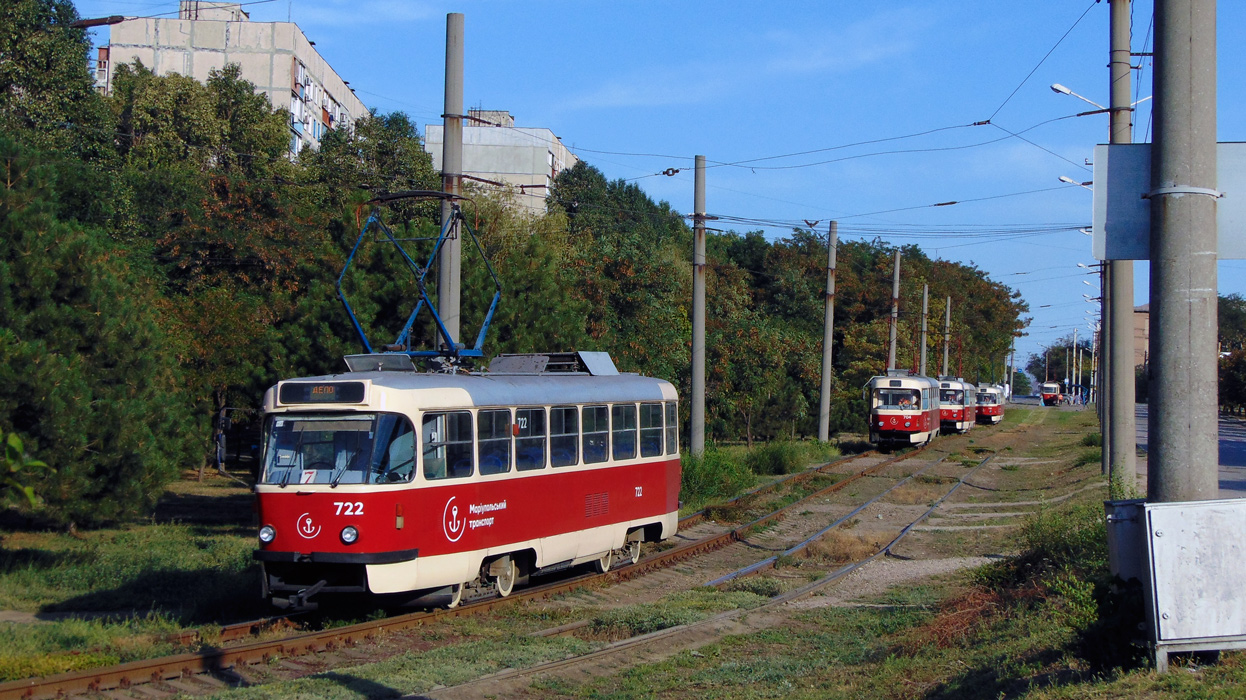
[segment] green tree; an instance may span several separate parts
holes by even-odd
[[[53,516],[65,522],[94,523],[145,513],[188,456],[188,407],[178,370],[153,311],[155,290],[144,283],[125,255],[97,233],[66,224],[56,218],[51,168],[39,164],[41,157],[0,136],[0,167],[5,175],[0,185],[0,431],[18,433],[28,449],[55,470],[37,486]]]
[[[1246,299],[1235,293],[1227,295],[1220,295],[1218,301],[1218,316],[1219,340],[1222,351],[1239,350],[1246,349]]]
[[[1027,373],[1015,369],[1012,383],[1013,391],[1013,395],[1028,395],[1033,393],[1033,387]]]

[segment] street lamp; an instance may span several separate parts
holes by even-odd
[[[1051,90],[1057,93],[1073,96],[1086,102],[1102,110],[1106,110],[1107,108],[1089,99],[1074,92],[1070,89],[1058,83],[1050,86]]]
[[[1092,185],[1094,181],[1088,181],[1080,182],[1063,175],[1058,178],[1061,182],[1078,186],[1088,190],[1092,191],[1094,190],[1089,186]]]

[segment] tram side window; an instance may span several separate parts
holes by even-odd
[[[612,406],[613,430],[613,457],[617,460],[634,458],[636,454],[637,432],[636,406],[632,404],[621,404]]]
[[[406,417],[392,414],[378,415],[376,449],[370,462],[374,483],[399,483],[411,481],[414,475],[415,457],[415,433],[412,425]]]
[[[479,410],[478,417],[479,467],[481,475],[488,475],[508,472],[510,468],[511,434],[510,412],[507,408],[500,410]]]
[[[551,462],[553,467],[573,466],[578,463],[579,441],[579,431],[578,410],[575,406],[567,407],[554,406],[550,411],[551,441],[550,439]]]
[[[468,411],[452,412],[430,413],[424,415],[422,424],[423,452],[423,470],[425,478],[431,480],[466,477],[472,474],[474,465],[473,452],[472,417]]]
[[[930,389],[921,389],[921,406],[923,410],[928,410],[930,407]]]
[[[678,443],[678,411],[676,402],[670,402],[665,404],[666,445],[666,454],[673,454],[677,451]]]
[[[663,411],[662,403],[641,403],[640,408],[640,448],[642,458],[662,455],[663,423],[662,425]]]
[[[517,409],[516,414],[517,437],[515,441],[516,445],[516,465],[518,470],[530,470],[541,469],[545,467],[546,430],[545,411],[541,408],[534,409]]]
[[[607,406],[585,406],[582,412],[583,448],[583,462],[588,463],[597,463],[607,461],[609,454],[609,412]]]

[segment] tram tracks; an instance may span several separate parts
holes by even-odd
[[[434,621],[483,613],[521,601],[544,599],[584,587],[626,581],[727,546],[779,520],[810,501],[841,490],[860,479],[924,452],[928,448],[919,448],[875,463],[739,526],[646,556],[638,563],[601,574],[583,575],[517,591],[507,598],[491,598],[452,609],[412,613],[326,630],[305,632],[275,640],[249,642],[209,648],[200,651],[0,684],[0,699],[64,697],[160,683],[173,683],[176,692],[208,691],[220,685],[220,680],[236,677],[232,669],[275,660],[343,650],[380,635],[424,625]],[[708,510],[738,507],[764,495],[801,484],[876,453],[868,452],[839,460],[772,482]],[[210,636],[216,642],[235,642],[289,618],[281,617],[233,624]],[[681,529],[703,522],[708,514],[704,510],[681,519]],[[200,686],[185,681],[194,678],[203,679]],[[188,632],[185,641],[193,641],[198,635]],[[146,695],[162,693],[149,688]]]
[[[496,685],[520,682],[537,676],[554,674],[604,660],[613,655],[634,651],[647,646],[665,644],[669,647],[676,646],[678,637],[694,637],[704,640],[706,636],[715,636],[714,630],[729,632],[736,619],[744,615],[754,618],[816,593],[879,558],[893,555],[891,550],[925,520],[975,473],[994,458],[994,454],[985,458],[956,480],[952,487],[920,514],[906,523],[890,541],[871,555],[833,570],[815,580],[774,596],[758,607],[724,611],[701,620],[619,640],[585,654],[547,662],[521,669],[509,669],[494,675],[428,694],[429,697],[452,698],[462,695],[470,696],[506,694],[506,689]],[[797,553],[819,538],[915,477],[944,462],[944,457],[905,477],[852,512],[784,553],[789,556]],[[773,557],[765,562],[745,567],[705,585],[720,587],[737,578],[761,573],[775,561]],[[569,634],[588,625],[590,621],[581,621],[536,634]]]

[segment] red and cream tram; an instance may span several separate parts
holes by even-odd
[[[668,381],[618,372],[606,353],[506,356],[496,359],[486,373],[418,373],[405,355],[365,355],[348,358],[349,373],[279,382],[264,395],[264,453],[257,493],[260,545],[253,557],[262,563],[263,595],[280,607],[308,607],[311,595],[330,593],[394,594],[424,604],[457,605],[465,591],[505,595],[532,575],[590,562],[605,571],[617,560],[637,561],[642,543],[672,537],[676,530],[680,481],[676,390]]]
[[[977,401],[976,418],[979,423],[988,424],[999,424],[1003,418],[1004,388],[1000,385],[992,384],[979,384],[977,388]]]
[[[932,378],[914,374],[906,370],[888,370],[886,375],[873,377],[867,385],[865,398],[870,408],[869,427],[869,442],[877,444],[901,444],[908,445],[928,442],[940,432],[938,393],[938,383]]]
[[[946,376],[939,379],[940,418],[942,431],[964,433],[969,431],[975,424],[977,419],[976,408],[976,387],[971,383],[955,377]]]
[[[1058,405],[1062,401],[1061,385],[1056,382],[1046,382],[1040,385],[1040,389],[1041,403],[1046,406]]]

